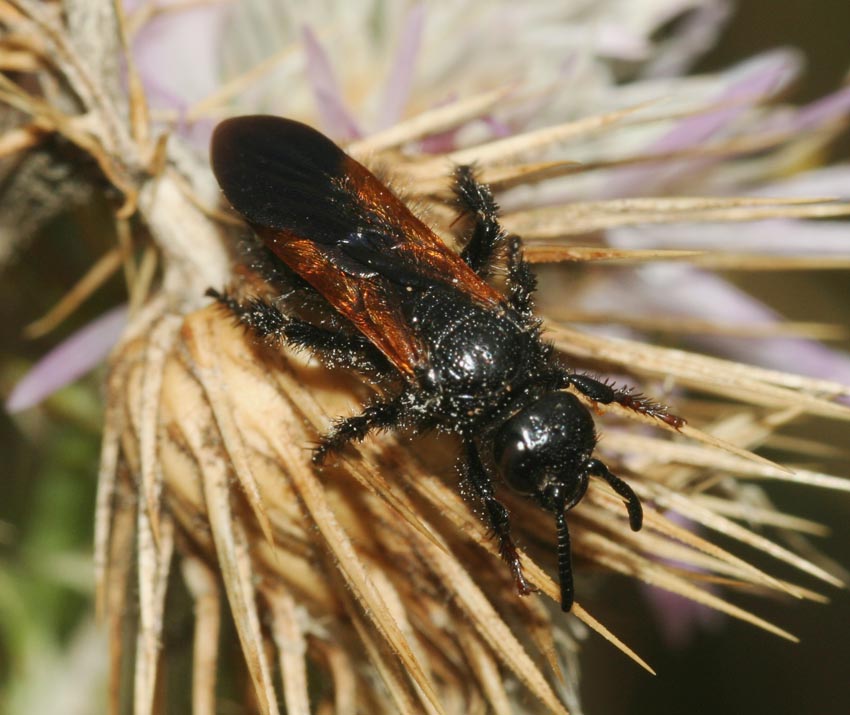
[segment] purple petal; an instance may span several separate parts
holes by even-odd
[[[689,599],[676,593],[642,583],[640,588],[658,625],[660,634],[668,648],[672,650],[683,650],[689,646],[700,631],[716,631],[725,621],[724,614]],[[710,586],[705,590],[716,591],[716,587]]]
[[[667,646],[674,650],[681,650],[688,646],[701,630],[716,630],[725,620],[724,614],[676,593],[643,583],[640,588],[659,627],[659,631]],[[667,511],[664,516],[672,522],[700,535],[703,530],[700,525],[674,511]],[[704,574],[704,569],[694,568],[688,564],[668,559],[659,559],[662,563]],[[713,594],[718,594],[717,585],[709,584],[704,589]]]
[[[431,135],[422,139],[419,143],[419,148],[423,153],[430,154],[445,154],[457,148],[457,137],[459,129],[455,128]]]
[[[206,150],[213,121],[201,120],[204,125],[199,131],[196,124],[187,125],[183,116],[193,103],[207,96],[218,88],[220,82],[218,58],[221,34],[225,19],[226,3],[211,3],[207,5],[181,9],[172,9],[152,19],[139,30],[133,42],[133,54],[149,103],[156,109],[176,110],[178,114],[176,131],[199,149]]]
[[[490,115],[482,117],[482,120],[489,129],[494,138],[504,138],[513,135],[514,133],[513,129],[505,122],[498,119]]]
[[[419,145],[420,150],[425,153],[447,153],[457,148],[456,137],[461,127],[456,127],[434,134],[429,135],[420,140]],[[458,97],[456,93],[452,92],[451,94],[433,105],[435,108],[449,105],[457,101]]]
[[[607,234],[609,242],[619,248],[638,249],[665,249],[706,250],[754,253],[765,255],[804,255],[812,257],[850,257],[850,243],[847,223],[839,221],[808,221],[792,219],[775,219],[746,223],[716,223],[694,224],[685,227],[676,224],[666,225],[622,227],[611,230]],[[793,196],[797,193],[781,191],[782,196]],[[803,192],[799,195],[815,195]]]
[[[651,52],[651,46],[645,38],[620,24],[604,23],[598,26],[594,40],[596,51],[603,56],[621,60],[634,62],[644,60]]]
[[[419,147],[422,152],[433,154],[444,154],[458,148],[458,136],[463,128],[471,123],[427,136],[419,142]],[[490,136],[496,138],[503,138],[515,134],[507,123],[488,115],[475,120],[483,123],[490,132]]]
[[[424,3],[418,3],[409,10],[405,18],[395,58],[392,63],[392,69],[385,88],[381,115],[378,122],[378,128],[382,129],[393,125],[399,120],[409,97],[412,86],[416,60],[420,47],[425,24],[426,8]]]
[[[447,153],[458,148],[458,136],[464,128],[475,122],[482,122],[490,132],[490,136],[497,138],[503,138],[515,134],[514,130],[508,123],[489,114],[471,120],[463,124],[444,131],[429,135],[419,141],[419,148],[422,152],[432,154]],[[453,93],[448,97],[432,106],[441,107],[449,105],[457,101],[457,94]]]
[[[814,131],[834,122],[844,119],[850,112],[850,85],[795,110],[766,116],[758,126],[765,133],[777,132],[801,133]]]
[[[779,91],[798,73],[799,65],[795,54],[784,51],[775,51],[748,64],[752,65],[744,74],[743,78],[733,83],[713,101],[729,105],[715,111],[685,119],[646,149],[645,153],[666,153],[700,145],[727,127],[761,101]],[[712,162],[703,159],[664,163],[664,167],[657,166],[643,167],[622,170],[606,192],[607,196],[646,195],[692,171]]]
[[[161,108],[180,109],[208,95],[219,86],[218,60],[220,40],[227,9],[226,3],[210,3],[179,10],[171,10],[154,18],[140,29],[133,41],[133,53],[139,73],[145,86]]]
[[[328,56],[309,26],[303,26],[302,37],[305,48],[307,63],[306,67],[307,77],[312,89],[324,129],[337,139],[348,140],[361,137],[362,133],[346,105],[337,79]]]
[[[692,117],[685,120],[654,144],[651,148],[659,152],[680,149],[698,144],[710,138],[733,120],[749,110],[754,105],[775,93],[783,87],[796,75],[798,67],[789,54],[778,52],[757,62],[754,71],[747,72],[744,78],[732,84],[715,99],[716,103],[730,103],[735,104],[710,113]]]
[[[797,112],[791,123],[791,129],[795,131],[803,131],[817,128],[825,124],[845,117],[850,111],[850,85],[807,105]]]
[[[785,179],[761,186],[753,195],[762,196],[809,197],[828,197],[846,200],[850,198],[850,164],[836,164],[804,172]],[[821,221],[805,223],[805,233],[810,227],[822,225]],[[847,223],[841,223],[846,229]]]
[[[100,316],[73,334],[37,362],[35,366],[16,384],[6,402],[6,410],[11,414],[34,406],[56,391],[77,379],[98,365],[107,355],[119,338],[127,322],[128,310],[127,305],[121,305]]]
[[[680,264],[659,264],[642,266],[631,272],[611,271],[606,279],[596,281],[581,296],[582,308],[594,311],[622,311],[625,305],[632,315],[685,316],[722,323],[776,323],[779,319],[776,313],[751,296],[711,273]],[[764,367],[833,381],[850,385],[850,357],[841,352],[829,349],[817,342],[800,338],[770,337],[749,340],[714,335],[688,337],[688,343],[709,353]]]
[[[643,72],[643,76],[647,78],[678,77],[684,75],[694,62],[715,45],[719,34],[731,14],[730,3],[726,0],[705,0],[695,7],[683,2],[665,9],[665,15],[658,20],[659,26],[682,12],[689,13],[677,30],[674,37],[665,43]]]

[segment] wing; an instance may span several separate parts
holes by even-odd
[[[411,376],[427,360],[421,345],[399,310],[398,292],[440,283],[461,291],[484,305],[502,304],[504,297],[480,278],[368,170],[316,130],[293,120],[261,115],[232,118],[221,123],[214,132],[211,150],[213,170],[228,201],[252,226],[270,249],[309,283],[381,350],[398,369]]]

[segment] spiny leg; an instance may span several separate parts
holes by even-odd
[[[498,206],[489,187],[478,182],[475,177],[474,170],[471,166],[457,166],[454,173],[455,183],[454,190],[457,205],[462,215],[469,214],[473,217],[473,224],[470,235],[461,254],[462,259],[482,278],[487,278],[491,273],[499,245],[503,242],[505,235],[498,220]]]
[[[519,236],[513,235],[508,239],[508,257],[507,261],[508,277],[509,303],[523,316],[530,319],[533,313],[533,295],[537,287],[537,280],[528,262],[524,259],[522,249],[522,242]]]
[[[596,459],[591,459],[586,464],[586,468],[587,472],[601,477],[613,488],[615,492],[625,500],[629,517],[630,526],[633,531],[638,531],[641,529],[643,520],[643,510],[640,500],[630,486],[624,481],[612,473],[610,471],[604,463]]]
[[[395,427],[398,423],[403,410],[404,392],[389,401],[375,402],[369,405],[358,415],[338,420],[331,431],[321,437],[318,445],[314,450],[312,458],[314,464],[321,464],[329,453],[339,451],[351,441],[361,441],[370,431]]]
[[[228,294],[208,288],[207,295],[215,299],[235,316],[239,322],[247,327],[258,337],[265,340],[272,339],[282,340],[294,348],[310,350],[329,366],[349,368],[376,376],[386,373],[390,368],[385,358],[372,344],[361,335],[329,330],[299,319],[287,316],[268,302],[257,298],[253,298],[240,302]]]
[[[489,525],[499,540],[499,551],[502,558],[509,566],[513,575],[518,592],[522,595],[528,595],[536,590],[525,578],[522,567],[516,547],[511,536],[509,514],[505,506],[495,498],[491,479],[482,462],[475,444],[471,442],[465,442],[466,453],[465,476],[476,496],[481,499]]]
[[[472,166],[458,166],[455,171],[455,194],[462,213],[470,213],[475,217],[472,232],[460,256],[481,278],[487,278],[491,272],[498,248],[508,238],[498,220],[498,206],[489,187],[476,181]],[[536,278],[522,255],[522,242],[518,236],[511,236],[508,240],[508,256],[507,263],[510,304],[527,318],[532,316],[532,296],[536,288]]]
[[[632,389],[627,387],[615,389],[610,385],[589,376],[580,374],[568,374],[567,379],[569,384],[590,399],[603,404],[616,403],[637,413],[657,419],[678,430],[686,424],[686,420],[670,413],[665,405],[653,401],[639,393],[635,394]]]

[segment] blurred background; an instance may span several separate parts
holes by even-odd
[[[101,416],[100,371],[57,393],[41,406],[11,418],[0,409],[0,713],[9,702],[37,703],[39,688],[64,689],[70,710],[81,683],[103,682],[105,645],[92,625],[92,524]],[[666,643],[639,587],[626,579],[613,577],[602,580],[593,596],[595,614],[657,669],[658,677],[650,677],[599,638],[592,637],[585,643],[582,682],[585,710],[589,715],[709,713],[809,713],[843,715],[850,711],[850,597],[846,591],[829,591],[830,605],[797,604],[736,596],[734,600],[797,635],[802,642],[795,646],[742,623],[721,619],[695,631],[687,644],[673,649]],[[115,236],[94,227],[113,225],[100,219],[109,208],[98,200],[53,222],[30,243],[23,254],[0,269],[0,391],[3,397],[33,362],[69,334],[124,299],[120,275],[48,337],[24,340],[23,328],[53,306],[95,260],[114,244]],[[698,70],[714,70],[776,46],[797,46],[807,55],[807,69],[790,101],[809,101],[843,84],[850,65],[850,4],[845,0],[742,0],[718,45],[698,66]],[[850,274],[840,272],[734,273],[728,277],[791,319],[850,324]],[[850,565],[850,495],[779,484],[769,486],[771,496],[790,512],[826,523],[833,529],[822,549],[842,564]],[[794,434],[814,436],[848,449],[847,424],[811,420],[794,427]],[[850,477],[846,457],[825,458],[818,466],[826,472]],[[177,617],[170,630],[176,640],[191,625],[188,612],[184,623]],[[850,140],[836,145],[837,160],[850,160]],[[793,576],[770,562],[771,574]],[[850,352],[847,337],[835,345]],[[98,712],[101,702],[93,701],[90,712]],[[738,555],[752,556],[736,545]]]
[[[587,641],[584,652],[583,700],[587,714],[674,715],[698,713],[844,715],[850,711],[850,595],[845,591],[828,591],[831,603],[825,606],[737,598],[738,602],[800,637],[800,644],[789,644],[729,618],[695,634],[688,647],[672,650],[661,638],[637,586],[620,577],[606,580],[595,611],[656,667],[658,677],[647,677],[597,639]],[[742,0],[717,45],[698,65],[696,70],[715,70],[764,50],[780,46],[796,46],[805,53],[808,66],[791,99],[795,102],[809,101],[845,83],[850,65],[850,44],[846,30],[850,23],[850,4],[842,0]],[[845,271],[808,274],[802,272],[733,274],[725,276],[793,320],[817,319],[850,327],[850,275]],[[824,551],[846,567],[850,566],[850,495],[816,491],[784,484],[771,484],[768,491],[779,507],[830,525],[832,535],[822,543]],[[837,421],[813,420],[797,424],[791,432],[804,436],[818,436],[846,450],[850,444],[850,427]],[[823,462],[823,470],[850,477],[850,465],[846,456]],[[835,161],[850,160],[850,143],[847,136],[835,146]],[[850,352],[850,342],[846,338],[835,346]]]

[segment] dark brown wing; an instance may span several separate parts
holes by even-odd
[[[228,201],[243,215],[275,254],[316,289],[403,373],[411,375],[426,359],[416,335],[398,309],[397,291],[419,289],[435,283],[450,285],[482,304],[495,306],[503,301],[502,295],[482,280],[391,192],[375,176],[319,132],[299,122],[271,116],[247,116],[226,120],[215,129],[211,148],[213,170]]]

